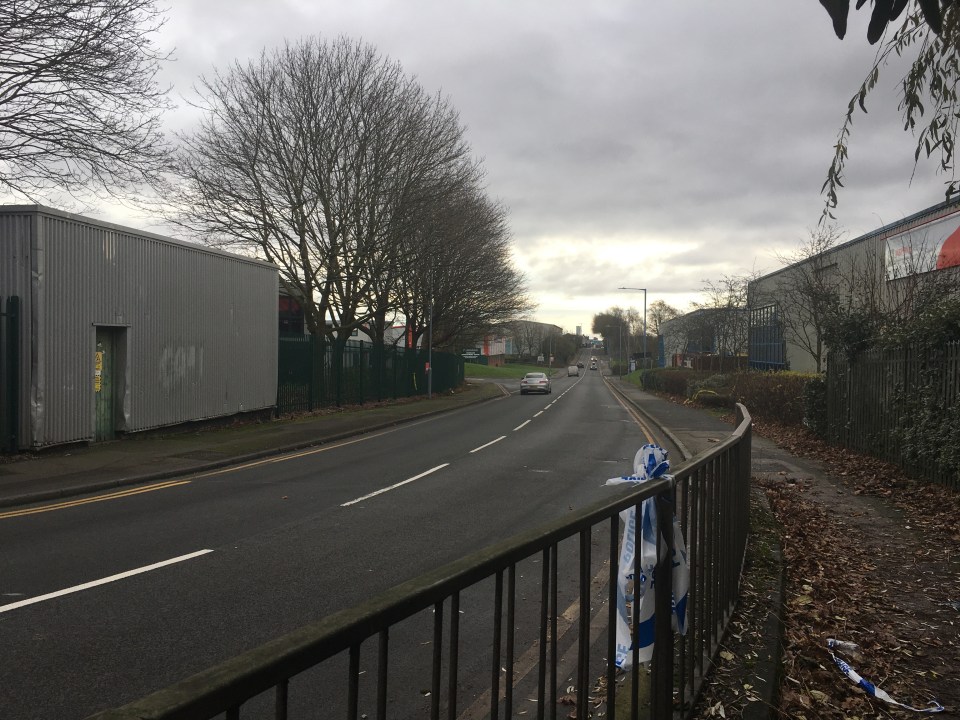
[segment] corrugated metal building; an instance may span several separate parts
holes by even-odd
[[[805,296],[818,287],[835,292],[842,301],[857,304],[876,294],[878,303],[892,310],[912,294],[919,276],[940,271],[960,272],[960,199],[953,198],[831,248],[826,251],[751,281],[748,290],[750,316],[749,362],[754,369],[787,369],[813,373],[823,369],[827,350],[822,337],[822,328],[816,325],[816,304]]]
[[[276,404],[278,270],[270,264],[36,205],[0,207],[0,295],[21,297],[19,447],[36,448],[63,443],[111,439],[118,432],[131,432],[267,408]]]

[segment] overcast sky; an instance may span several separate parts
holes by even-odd
[[[866,43],[867,9],[853,13],[846,40],[835,38],[829,17],[816,0],[686,0],[573,1],[563,0],[228,0],[173,0],[159,45],[176,51],[164,78],[175,86],[174,100],[182,107],[197,76],[306,35],[363,39],[400,64],[428,90],[445,94],[459,111],[475,154],[485,161],[489,194],[508,206],[517,264],[525,273],[537,308],[534,319],[588,332],[593,315],[616,304],[642,309],[643,293],[617,292],[619,286],[646,287],[648,304],[660,299],[685,310],[708,279],[779,268],[778,256],[793,251],[817,223],[824,203],[820,193],[846,106],[867,71],[875,50]],[[944,180],[927,161],[910,184],[914,146],[895,105],[902,68],[892,68],[868,107],[870,115],[857,115],[850,150],[850,165],[837,216],[849,239],[943,200]],[[101,205],[99,217],[149,229],[149,220]],[[170,128],[188,129],[196,117],[184,108],[169,116]]]

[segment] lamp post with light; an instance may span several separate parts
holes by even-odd
[[[647,288],[626,287],[622,286],[618,289],[623,290],[642,291],[644,295],[643,316],[643,357],[644,369],[646,369],[647,353],[647,331],[646,316],[647,294]]]

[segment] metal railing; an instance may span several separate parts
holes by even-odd
[[[738,426],[728,438],[676,468],[672,478],[649,481],[627,491],[611,489],[611,497],[555,522],[524,533],[400,585],[358,607],[338,612],[131,704],[93,716],[99,720],[228,718],[271,717],[317,716],[318,703],[323,717],[367,718],[361,707],[372,707],[369,717],[427,716],[433,720],[482,717],[498,720],[532,712],[518,710],[520,703],[535,703],[537,720],[557,717],[558,702],[576,705],[576,718],[583,720],[603,700],[610,720],[625,713],[632,718],[685,716],[691,708],[719,646],[737,598],[748,529],[751,419],[743,406],[738,406]],[[617,585],[621,511],[635,506],[639,517],[643,500],[656,498],[659,528],[654,653],[649,672],[636,661],[626,674],[615,668]],[[676,639],[671,628],[672,515],[676,507],[686,540],[690,576],[687,635]],[[393,706],[395,686],[417,683],[425,706],[418,710]],[[367,681],[361,668],[365,645],[375,645],[375,679]],[[329,671],[304,682],[297,679],[329,664]],[[483,621],[467,625],[463,607]],[[405,680],[390,685],[391,673],[406,673]],[[575,678],[574,687],[561,692],[566,677]],[[628,702],[617,702],[617,694],[629,689]],[[633,626],[637,625],[639,603],[633,603]],[[640,698],[643,687],[649,689],[649,703]]]

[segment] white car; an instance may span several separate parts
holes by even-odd
[[[550,379],[542,372],[527,373],[521,380],[520,385],[520,395],[536,392],[547,394],[553,393]]]
[[[579,368],[576,364],[568,367],[568,377],[573,376],[579,376]]]

